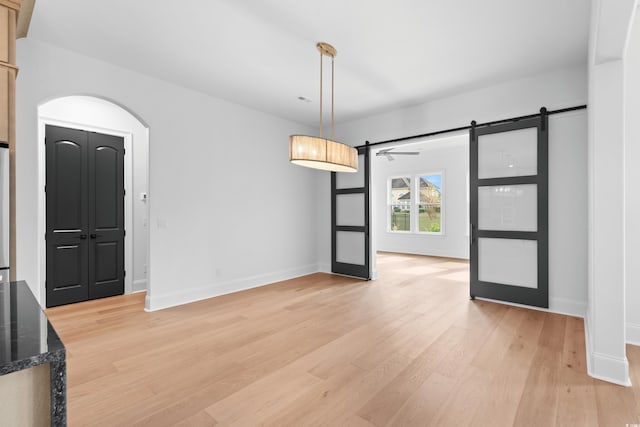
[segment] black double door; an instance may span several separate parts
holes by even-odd
[[[120,137],[47,125],[46,131],[46,279],[47,307],[124,294],[124,139]]]

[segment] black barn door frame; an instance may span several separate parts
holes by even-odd
[[[539,119],[541,115],[545,115],[545,129],[548,122],[548,116],[557,114],[586,109],[588,105],[578,105],[576,106],[552,110],[541,109],[541,113],[519,116],[476,124],[474,120],[471,125],[440,130],[374,142],[367,141],[362,145],[356,147],[360,154],[364,153],[366,158],[365,185],[365,198],[367,202],[365,213],[366,226],[364,227],[366,235],[365,242],[367,279],[369,278],[370,258],[369,202],[369,175],[370,171],[369,156],[371,147],[395,144],[412,140],[468,130],[470,134],[475,130],[487,127],[520,122],[530,119]],[[349,227],[336,227],[336,213],[335,209],[336,201],[336,191],[336,174],[332,173],[331,183],[332,189],[332,194],[331,198],[332,204],[332,271],[341,274],[355,275],[353,273],[362,272],[350,264],[336,263],[336,232],[341,230],[350,231]],[[548,301],[548,226],[547,222],[548,214],[546,208],[544,213],[545,223],[538,226],[544,226],[545,234],[542,239],[546,250],[541,255],[545,261],[545,271],[540,272],[545,277],[544,290]],[[545,181],[545,194],[548,194],[548,183]],[[545,207],[549,200],[546,195],[544,199]],[[470,181],[471,179],[471,164],[470,166]],[[354,231],[361,231],[361,227]],[[539,233],[543,228],[538,228]],[[349,273],[341,273],[345,270]],[[472,299],[475,294],[471,293]]]
[[[472,300],[476,297],[486,298],[546,308],[549,306],[548,299],[548,115],[546,109],[542,108],[540,113],[535,117],[492,126],[477,127],[473,121],[470,131],[470,209],[471,231],[470,254],[471,258],[470,271],[470,295]],[[492,238],[530,240],[537,240],[537,288],[530,288],[480,281],[478,275],[478,238]],[[521,185],[524,184],[537,184],[537,232],[478,230],[478,191],[481,186]],[[537,175],[478,179],[478,136],[529,128],[537,128]]]
[[[348,188],[337,189],[337,179],[336,172],[331,172],[331,199],[332,261],[331,269],[333,273],[347,275],[369,280],[370,276],[370,148],[367,146],[358,147],[358,155],[364,156],[364,173],[364,187]],[[337,196],[346,194],[364,194],[364,226],[353,226],[337,225]],[[364,233],[364,265],[352,264],[337,261],[337,232],[355,232]]]

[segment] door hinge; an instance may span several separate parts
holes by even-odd
[[[126,236],[126,230],[124,230],[124,231],[123,234],[124,232],[123,236]]]
[[[126,277],[126,271],[123,272],[123,277]]]
[[[45,185],[44,187],[44,191],[46,194],[47,190],[47,185]]]

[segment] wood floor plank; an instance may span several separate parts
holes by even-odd
[[[557,394],[559,371],[561,363],[561,355],[549,348],[543,347],[539,347],[535,352],[534,356],[520,401],[514,424],[520,426],[554,425],[557,414],[558,403]]]
[[[492,372],[492,379],[486,384],[485,394],[492,397],[478,406],[473,419],[476,425],[513,425],[528,377],[531,371],[531,366],[544,324],[544,314],[532,311],[524,312],[519,324],[513,329],[510,342],[501,344],[507,347],[505,352],[500,348],[496,349],[499,367],[492,365],[484,371]],[[508,322],[514,318],[506,315],[503,320]]]
[[[505,355],[514,339],[517,329],[521,324],[526,314],[525,310],[516,310],[508,309],[501,321],[482,345],[477,354],[471,362],[471,364],[479,368],[489,371],[497,371],[501,366]]]
[[[273,354],[259,363],[250,362],[245,364],[245,360],[238,360],[243,369],[234,371],[230,374],[216,367],[217,362],[214,358],[209,362],[210,368],[205,368],[203,364],[182,375],[172,373],[164,378],[152,379],[150,387],[158,394],[169,391],[168,395],[172,395],[177,397],[167,403],[155,402],[150,402],[147,411],[153,414],[144,417],[145,423],[152,425],[159,425],[159,423],[179,421],[181,412],[201,411],[207,408],[210,400],[214,402],[229,396],[235,392],[248,386],[269,374],[290,363],[301,355],[306,353],[335,337],[333,332],[310,328],[298,330],[299,334],[290,336],[297,343],[297,347],[291,347],[290,343],[283,341],[271,347]],[[260,356],[255,354],[252,360]]]
[[[431,343],[447,329],[450,327],[457,313],[465,309],[461,304],[445,303],[436,308],[416,321],[411,328],[405,328],[380,341],[375,342],[374,348],[365,348],[361,349],[359,354],[354,358],[353,363],[365,369],[372,369],[397,351],[421,352],[424,347],[417,344],[419,342],[425,346]]]
[[[348,364],[338,373],[325,381],[319,386],[301,395],[293,402],[282,411],[274,416],[260,423],[265,426],[316,425],[320,424],[310,415],[331,413],[333,404],[346,393],[343,392],[345,385],[365,375],[366,371],[354,365]]]
[[[207,413],[203,412],[199,412],[192,416],[191,416],[184,420],[176,424],[175,427],[212,427],[218,425],[218,422],[214,419],[210,417]]]
[[[258,381],[230,396],[217,402],[206,409],[206,413],[223,425],[234,426],[257,425],[263,420],[274,416],[282,411],[296,399],[303,394],[320,385],[323,381],[312,375],[288,370],[283,370],[277,374]]]
[[[634,386],[632,388],[634,393],[636,405],[636,411],[640,419],[640,387],[636,386],[640,384],[640,346],[627,345],[627,356],[629,361],[631,381]]]
[[[344,341],[344,345],[338,347],[333,352],[310,369],[309,372],[319,378],[324,379],[328,378],[343,365],[350,362],[359,354],[364,350],[369,351],[374,351],[377,342],[382,341],[401,330],[412,326],[412,321],[420,320],[420,315],[409,311],[407,314],[399,317],[395,313],[390,316],[383,316],[379,319],[375,319],[371,323],[355,329],[352,333],[348,333],[342,336],[339,340]],[[394,321],[392,317],[396,318]]]
[[[319,273],[266,286],[150,313],[144,311],[144,293],[92,301],[46,310],[53,324],[67,346],[69,426],[169,426],[338,425],[361,427],[407,425],[484,425],[606,426],[640,422],[640,348],[629,346],[627,350],[633,388],[624,388],[587,377],[583,320],[468,298],[468,262],[434,257],[381,253],[378,257],[379,279],[369,282]]]
[[[347,369],[351,372],[355,374],[347,377],[337,375],[328,379],[313,390],[295,401],[278,417],[267,421],[266,425],[280,426],[285,425],[346,425],[347,421],[353,417],[353,408],[362,406],[366,401],[405,368],[411,361],[408,357],[401,354],[395,354],[370,371],[355,367]]]
[[[395,413],[395,415],[384,425],[391,426],[405,426],[430,425],[434,417],[443,407],[456,384],[456,380],[437,373],[431,373],[425,381],[405,402]]]
[[[594,382],[595,380],[587,375],[585,342],[584,335],[584,323],[583,319],[572,317],[567,317],[564,338],[564,345],[558,379],[557,398],[558,402],[557,409],[556,425],[561,426],[577,425],[586,427],[598,425],[598,418]]]
[[[436,426],[463,426],[479,425],[474,422],[474,415],[478,407],[486,402],[486,384],[491,380],[491,374],[488,372],[468,364],[464,369],[464,373],[460,376],[448,397],[447,401],[436,414],[431,425]]]
[[[344,423],[340,424],[339,425],[343,427],[376,427],[376,426],[356,415],[352,415],[351,417],[344,421]]]
[[[485,322],[481,327],[477,326],[482,322],[478,322],[475,316],[470,316],[471,323],[463,325],[466,332],[463,340],[452,347],[444,359],[435,367],[435,371],[443,375],[453,378],[458,378],[465,372],[459,368],[462,366],[469,366],[478,353],[478,350],[495,328],[507,309],[505,306],[489,302],[483,316]],[[470,304],[470,308],[469,312],[475,312],[479,308],[474,304]],[[460,325],[459,321],[454,325]],[[487,304],[484,301],[480,304]]]
[[[634,392],[630,388],[621,386],[598,380],[594,380],[598,415],[598,423],[602,426],[614,426],[618,425],[625,426],[629,425],[640,424],[640,413],[638,410],[638,403],[635,399]]]
[[[401,353],[396,353],[374,369],[368,372],[360,378],[350,383],[342,390],[342,394],[332,406],[332,411],[325,413],[320,417],[313,417],[321,421],[320,425],[345,425],[348,419],[352,417],[355,408],[362,407],[367,401],[384,387],[409,365],[412,359]]]
[[[544,322],[537,346],[534,350],[534,355],[520,400],[523,403],[519,405],[514,424],[521,426],[553,425],[556,420],[558,405],[557,397],[559,372],[562,362],[562,352],[566,320],[566,316],[547,314],[544,318]],[[539,408],[544,408],[543,412]]]
[[[444,358],[451,354],[453,348],[467,337],[468,331],[458,327],[452,326],[444,333],[391,382],[372,398],[358,413],[362,418],[376,425],[383,426],[389,421],[410,397],[426,380]]]

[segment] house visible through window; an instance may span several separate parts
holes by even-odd
[[[389,210],[389,232],[442,233],[442,173],[432,173],[413,176],[395,177],[389,179],[389,192],[388,196]]]
[[[399,177],[397,178],[392,178],[391,181],[389,198],[390,210],[390,218],[391,216],[390,229],[393,231],[411,231],[411,207],[412,202],[411,193],[411,177]]]
[[[423,232],[428,232],[441,233],[441,204],[442,178],[441,174],[435,174],[431,175],[419,176],[420,192],[420,199],[418,208],[419,216],[419,222],[418,231]]]

